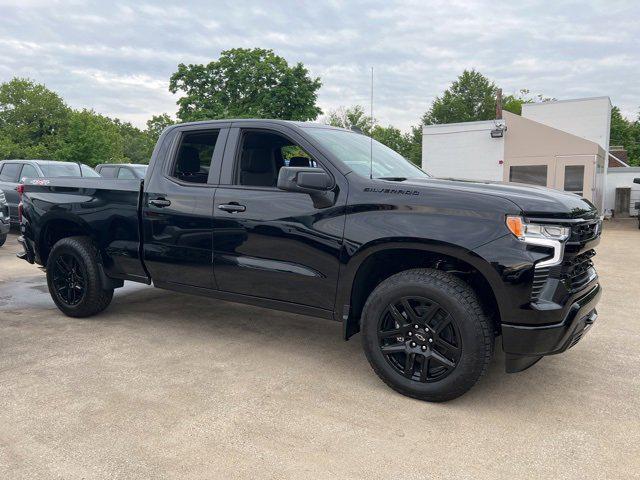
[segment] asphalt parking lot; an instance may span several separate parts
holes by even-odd
[[[128,286],[118,291],[109,310],[91,319],[64,318],[49,298],[43,272],[14,257],[19,248],[14,234],[0,250],[0,479],[53,478],[362,478],[373,479],[640,478],[640,234],[634,221],[607,226],[595,261],[605,290],[597,324],[583,341],[565,354],[544,359],[525,373],[507,375],[502,370],[503,354],[498,352],[487,377],[463,397],[445,404],[430,404],[400,396],[385,386],[369,368],[357,338],[343,343],[338,323],[163,291],[144,286]]]

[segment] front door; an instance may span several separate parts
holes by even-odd
[[[161,147],[167,149],[166,162],[155,165],[142,200],[142,210],[144,241],[144,262],[154,282],[211,289],[215,288],[213,276],[213,200],[228,129],[224,125],[218,128],[177,127]]]
[[[221,184],[217,190],[214,205],[214,271],[218,288],[226,292],[287,302],[329,310],[333,309],[339,269],[339,257],[343,234],[346,197],[346,180],[295,132],[284,127],[259,129],[253,128],[231,130],[225,155]],[[326,169],[335,179],[335,188],[326,194],[332,198],[329,203],[315,201],[309,194],[283,191],[276,188],[278,172],[283,165],[316,167]]]

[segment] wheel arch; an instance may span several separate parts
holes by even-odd
[[[342,272],[336,300],[336,317],[343,322],[343,331],[345,340],[359,331],[361,313],[367,298],[379,283],[394,274],[414,268],[433,268],[451,272],[460,277],[474,288],[491,317],[496,332],[500,332],[501,302],[499,286],[501,281],[499,274],[488,261],[466,248],[446,242],[434,242],[419,240],[392,240],[373,242],[357,251],[344,267]]]
[[[92,234],[92,230],[86,222],[76,215],[72,215],[55,213],[45,216],[41,219],[41,226],[38,234],[37,253],[42,265],[46,265],[49,254],[55,243],[64,238],[79,236],[86,236],[95,241]]]

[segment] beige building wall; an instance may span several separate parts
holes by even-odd
[[[600,183],[597,178],[603,176],[601,168],[604,162],[605,154],[604,149],[594,142],[505,111],[504,118],[507,128],[504,147],[504,181],[521,181],[526,180],[555,189],[575,192],[594,202],[602,210],[602,188],[597,188]]]

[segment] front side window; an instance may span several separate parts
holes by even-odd
[[[199,130],[195,132],[187,132],[183,134],[171,174],[172,177],[184,182],[202,184],[207,183],[209,173],[215,148],[219,135],[219,130]]]
[[[243,133],[237,161],[236,176],[236,183],[240,185],[259,187],[276,187],[279,171],[283,166],[300,167],[319,167],[315,160],[301,147],[285,137],[274,132],[266,131],[245,131]]]
[[[398,153],[382,144],[362,134],[340,129],[311,127],[306,129],[309,134],[343,163],[357,174],[365,177],[402,179],[409,178],[423,178],[430,176],[426,173]]]
[[[21,169],[21,164],[15,163],[5,163],[0,173],[0,181],[13,182],[17,182],[19,173]]]

